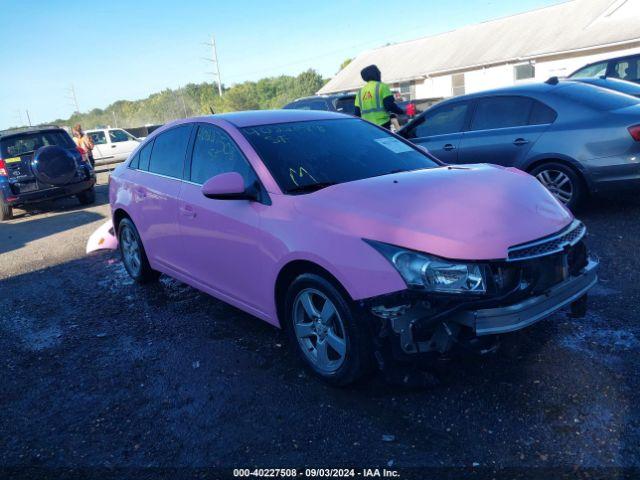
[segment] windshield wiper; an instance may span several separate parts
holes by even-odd
[[[312,192],[331,186],[336,184],[336,182],[319,182],[315,183],[303,185],[299,185],[288,189],[286,193],[303,193]]]

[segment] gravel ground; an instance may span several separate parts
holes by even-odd
[[[640,364],[640,197],[595,200],[579,215],[590,229],[590,247],[601,262],[601,282],[591,295],[589,316],[575,320],[562,313],[523,331],[505,336],[502,351],[488,358],[455,356],[434,366],[440,385],[412,390],[388,385],[378,376],[348,389],[333,389],[308,376],[286,347],[284,335],[270,326],[164,275],[157,285],[143,287],[132,284],[115,253],[83,254],[87,236],[108,217],[106,185],[101,185],[96,206],[81,209],[74,200],[59,201],[0,226],[0,386],[0,468],[42,467],[47,468],[284,467],[291,466],[348,467],[391,466],[395,468],[421,467],[516,468],[525,471],[548,468],[594,468],[610,477],[624,468],[640,467],[638,368]]]

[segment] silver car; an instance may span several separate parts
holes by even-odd
[[[531,83],[456,97],[436,104],[400,130],[402,136],[425,147],[440,160],[452,164],[489,163],[515,167],[533,174],[560,200],[570,208],[575,208],[588,194],[640,186],[640,99],[632,96],[586,83],[553,78],[543,83]]]

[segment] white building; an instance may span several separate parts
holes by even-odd
[[[361,53],[317,93],[324,94],[357,90],[363,85],[359,70],[370,64],[376,64],[382,72],[382,80],[412,99],[439,99],[527,81],[543,81],[552,76],[565,76],[586,64],[603,59],[631,54],[640,53],[640,0],[573,0],[528,12],[494,20],[427,37],[378,48]]]

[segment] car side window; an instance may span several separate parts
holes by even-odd
[[[522,126],[528,124],[532,103],[532,99],[524,97],[511,96],[482,98],[477,100],[475,110],[471,124],[470,130],[484,130]]]
[[[415,128],[413,136],[416,138],[447,134],[458,133],[463,130],[468,108],[468,102],[462,102],[438,107],[424,114],[422,122]]]
[[[250,186],[256,179],[253,170],[231,137],[221,128],[210,125],[200,125],[195,139],[192,157],[190,180],[198,184],[203,184],[211,178],[219,174],[231,172],[240,173],[245,180],[245,186]]]
[[[100,131],[96,132],[92,132],[88,134],[89,136],[92,140],[95,146],[96,145],[106,144],[107,142],[105,133],[103,131]]]
[[[539,101],[533,100],[533,105],[530,116],[529,121],[529,125],[536,125],[549,124],[554,122],[558,114],[552,109],[546,105]]]
[[[116,129],[118,130],[109,130],[109,136],[112,143],[116,143],[128,141],[133,139],[133,137],[125,132],[126,131],[122,130]]]
[[[151,154],[153,148],[154,140],[153,140],[148,143],[140,150],[139,155],[139,164],[138,168],[141,170],[147,171],[149,170],[149,166]]]
[[[139,167],[140,156],[140,152],[137,152],[132,158],[128,166],[133,169],[138,169]]]
[[[158,135],[155,139],[149,164],[149,171],[155,173],[173,178],[182,179],[184,163],[187,147],[192,129],[191,125],[184,125],[173,128]]]
[[[345,98],[340,98],[336,100],[335,104],[335,108],[338,112],[351,115],[355,115],[355,97],[347,97]]]
[[[637,80],[640,76],[640,57],[635,58],[629,58],[615,62],[611,71],[611,76],[617,78],[624,80],[631,81]]]

